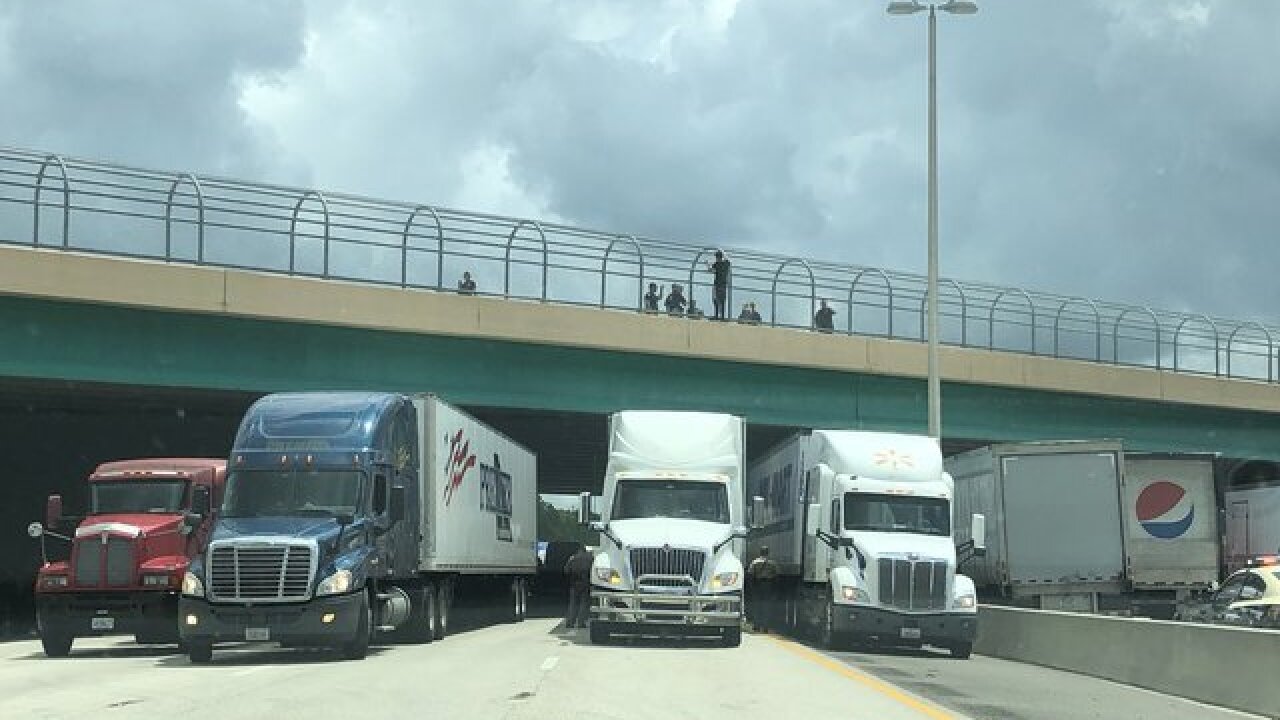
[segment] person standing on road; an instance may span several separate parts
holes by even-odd
[[[594,555],[587,547],[583,546],[569,558],[563,570],[569,581],[569,599],[565,622],[566,628],[585,627],[589,613],[590,599],[590,574],[594,559]]]
[[[714,274],[713,285],[713,301],[714,319],[721,320],[726,320],[727,293],[729,284],[731,264],[722,251],[718,250],[714,254],[715,260],[708,265],[708,270]]]
[[[749,590],[748,608],[756,608],[751,613],[751,622],[756,631],[767,632],[773,623],[776,600],[776,583],[778,572],[777,564],[769,557],[769,546],[760,546],[759,554],[749,565],[746,573]]]

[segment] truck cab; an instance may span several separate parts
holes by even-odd
[[[179,588],[192,558],[197,556],[206,543],[213,524],[211,509],[220,501],[226,474],[224,459],[138,459],[100,464],[88,478],[88,512],[82,517],[64,516],[61,495],[49,496],[45,524],[31,523],[28,534],[41,540],[45,560],[38,571],[35,590],[39,632],[46,656],[57,657],[68,655],[76,637],[132,633],[139,643],[176,643],[179,639],[177,617]],[[45,536],[71,541],[69,559],[49,562]],[[59,534],[66,527],[70,535]]]
[[[742,420],[732,416],[708,413],[628,411],[615,414],[611,420],[610,458],[604,484],[600,521],[592,526],[603,538],[592,571],[590,639],[596,643],[606,642],[614,634],[698,635],[719,637],[725,646],[739,645],[744,585],[741,538],[746,536],[742,482],[743,450]],[[587,520],[589,495],[580,509],[581,519]]]
[[[407,600],[386,611],[372,591],[375,582],[415,559],[414,538],[398,520],[404,515],[405,486],[413,487],[418,452],[410,399],[396,394],[352,393],[299,393],[270,395],[256,402],[244,416],[231,451],[225,495],[206,553],[193,563],[183,582],[180,611],[182,636],[193,663],[211,660],[214,642],[250,641],[337,646],[349,658],[364,658],[379,616],[399,615]]]
[[[762,461],[754,473],[765,486],[781,466],[789,478],[792,466],[801,468],[797,511],[792,515],[787,492],[753,496],[753,546],[772,542],[779,547],[778,560],[784,586],[785,625],[813,631],[824,645],[836,647],[850,640],[914,646],[929,644],[949,649],[955,656],[969,656],[977,628],[976,597],[972,580],[957,572],[957,550],[953,535],[953,482],[943,470],[940,448],[931,437],[856,431],[819,430],[796,438]],[[981,539],[983,518],[971,518]],[[980,539],[977,548],[965,548],[963,552],[982,552]]]

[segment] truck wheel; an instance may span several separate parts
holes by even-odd
[[[56,658],[64,657],[68,656],[74,640],[74,636],[69,634],[57,633],[43,633],[41,636],[41,641],[44,652],[47,657]]]
[[[950,645],[948,648],[952,657],[958,659],[966,659],[970,658],[972,651],[972,642],[961,642]]]
[[[415,591],[411,597],[411,610],[402,637],[406,642],[418,644],[429,643],[435,639],[436,629],[436,592],[434,584],[427,583]]]
[[[194,664],[203,664],[212,661],[213,647],[211,642],[204,642],[193,640],[187,642],[187,652],[190,662]]]
[[[349,660],[363,660],[367,655],[371,637],[372,627],[372,614],[367,592],[362,592],[359,612],[359,621],[353,637],[340,648],[343,658]]]
[[[441,640],[448,634],[451,598],[447,581],[435,586],[435,597],[434,608],[435,612],[434,633],[434,639]]]
[[[589,628],[589,636],[590,640],[593,645],[603,645],[608,644],[611,636],[604,625],[595,621],[588,622]]]
[[[520,579],[513,579],[511,583],[510,595],[508,602],[510,609],[507,620],[514,623],[521,621],[521,604]]]
[[[523,621],[527,618],[529,594],[529,586],[526,578],[519,578],[519,596],[520,600],[519,611],[519,621]]]
[[[721,637],[721,643],[723,647],[730,648],[735,648],[741,646],[741,626],[737,627],[726,627]]]
[[[842,643],[842,639],[835,629],[835,608],[834,604],[831,600],[827,600],[825,606],[824,614],[820,621],[820,625],[818,631],[818,637],[819,643],[824,649],[835,650],[839,649]]]

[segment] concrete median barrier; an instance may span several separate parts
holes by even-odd
[[[1275,687],[1280,674],[1280,632],[1046,611],[984,606],[980,609],[979,631],[974,650],[981,654],[1077,672],[1216,705],[1280,718],[1280,696]]]

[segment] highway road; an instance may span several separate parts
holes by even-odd
[[[267,646],[219,650],[212,665],[194,667],[182,656],[112,638],[77,641],[71,659],[47,660],[33,640],[0,645],[0,717],[29,719],[82,717],[215,719],[434,718],[535,720],[680,718],[752,720],[824,717],[845,720],[903,720],[1139,718],[1215,720],[1248,717],[1072,674],[979,657],[966,662],[926,653],[823,653],[777,636],[749,635],[737,650],[696,643],[642,642],[605,647],[589,645],[583,630],[566,631],[553,619],[534,619],[518,625],[498,625],[463,632],[431,645],[379,647],[363,662],[343,662],[322,651],[290,651]]]

